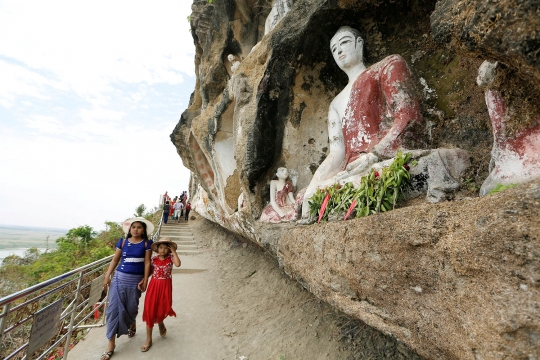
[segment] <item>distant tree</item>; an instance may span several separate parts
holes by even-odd
[[[106,244],[111,248],[115,248],[114,247],[119,238],[123,237],[124,233],[121,224],[113,222],[107,221],[105,223],[106,227],[107,228],[98,235],[98,240]]]
[[[57,243],[68,242],[75,244],[86,246],[90,243],[93,238],[97,235],[97,232],[93,230],[93,228],[87,225],[83,225],[85,226],[80,226],[76,228],[70,229],[64,237],[61,237],[56,240]]]
[[[17,255],[13,255],[15,254],[7,256],[2,260],[2,266],[9,266],[11,265],[15,266],[19,266],[23,264],[23,258]]]
[[[137,217],[142,217],[146,210],[146,206],[143,204],[141,204],[135,209],[136,213],[133,215]]]
[[[38,260],[40,254],[39,250],[35,247],[33,247],[26,250],[23,258],[25,263],[22,265],[26,265],[31,264]]]

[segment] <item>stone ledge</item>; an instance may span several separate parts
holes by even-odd
[[[538,354],[540,350],[540,294],[538,286],[540,282],[540,180],[491,196],[433,205],[427,204],[399,209],[386,213],[349,221],[298,227],[284,231],[280,241],[278,255],[286,273],[320,298],[385,333],[393,335],[426,358],[441,359],[477,359],[527,358],[529,354]]]

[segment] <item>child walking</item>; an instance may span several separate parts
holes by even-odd
[[[151,280],[148,287],[144,305],[143,320],[147,324],[146,331],[147,336],[145,344],[141,348],[142,353],[148,351],[152,345],[152,332],[154,324],[158,324],[161,336],[165,338],[167,330],[163,322],[167,316],[177,316],[172,307],[172,270],[173,264],[177,267],[181,266],[181,261],[176,251],[178,245],[167,238],[164,238],[152,244],[152,250],[159,255],[152,257],[152,263],[154,268]]]

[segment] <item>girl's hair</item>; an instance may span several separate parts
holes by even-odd
[[[157,250],[159,250],[159,247],[164,246],[167,248],[168,252],[167,252],[168,254],[172,252],[171,251],[170,247],[166,244],[159,244],[156,249]]]
[[[131,229],[131,227],[134,223],[138,223],[142,225],[143,229],[143,233],[141,237],[142,237],[143,240],[148,240],[147,230],[146,229],[146,225],[144,222],[140,221],[135,221],[131,223],[129,228]],[[129,229],[127,236],[127,238],[131,238],[132,236]]]

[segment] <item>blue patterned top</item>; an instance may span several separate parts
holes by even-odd
[[[132,243],[129,238],[125,241],[123,249],[122,248],[122,242],[125,240],[122,238],[116,243],[116,248],[122,250],[122,257],[118,266],[117,271],[132,274],[137,274],[144,275],[144,263],[146,251],[151,251],[151,246],[154,241],[148,240],[144,240],[139,243]]]

